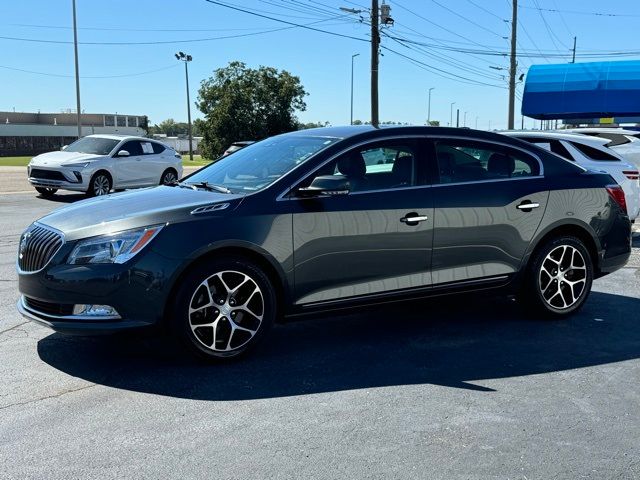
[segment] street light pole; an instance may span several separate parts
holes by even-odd
[[[428,91],[428,110],[427,125],[430,125],[430,120],[431,102],[431,92],[436,88],[434,87],[430,87]]]
[[[80,139],[82,135],[81,126],[81,106],[80,95],[79,72],[78,49],[77,29],[76,22],[76,1],[72,0],[73,21],[74,43],[75,74],[76,90],[76,99],[77,121],[77,135]]]
[[[188,125],[188,129],[189,151],[190,161],[193,161],[192,129],[190,109],[189,79],[188,78],[188,62],[192,61],[192,56],[184,53],[185,52],[179,52],[175,54],[176,59],[184,62],[185,68],[186,87],[187,101]]]
[[[453,127],[453,106],[457,103],[455,102],[451,102],[450,107],[450,119],[449,126]]]
[[[466,127],[466,118],[468,111],[466,111],[464,112],[463,123],[463,127]]]
[[[358,52],[357,54],[353,54],[351,57],[351,99],[350,103],[351,107],[350,120],[350,125],[353,125],[353,109],[354,87],[354,58],[360,55]]]

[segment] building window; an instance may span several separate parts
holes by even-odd
[[[112,127],[115,126],[115,120],[114,116],[110,115],[109,115],[104,116],[104,125],[108,127]]]
[[[138,118],[134,116],[129,116],[128,118],[127,116],[128,127],[138,127]]]
[[[116,116],[116,123],[118,127],[126,127],[126,117],[122,116]]]

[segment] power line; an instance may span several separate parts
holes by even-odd
[[[175,68],[179,65],[173,63],[172,65],[146,71],[128,74],[107,75],[93,76],[82,76],[79,78],[90,79],[108,79],[130,77],[143,75]],[[60,74],[36,71],[0,65],[0,68],[8,70],[53,77],[68,78],[73,78],[75,75]]]
[[[246,33],[204,38],[152,41],[130,42],[93,42],[89,41],[77,42],[82,45],[108,45],[112,46],[121,45],[151,45],[206,42],[210,41],[248,37],[287,30],[295,28],[304,28],[344,37],[365,41],[365,39],[322,30],[311,27],[313,25],[336,18],[320,20],[306,24],[298,24],[284,20],[281,20],[251,12],[246,12],[256,15],[290,25],[291,26]],[[42,39],[18,37],[0,36],[0,39],[6,40],[53,44],[72,44],[72,41]],[[236,9],[235,7],[219,4],[227,7]],[[211,3],[218,3],[211,0],[205,0]],[[344,14],[336,17],[343,18]]]
[[[464,16],[444,5],[440,3],[436,0],[431,0],[432,2],[451,13],[471,24],[500,38],[503,38],[503,36],[488,28]]]
[[[487,9],[481,5],[477,3],[472,0],[467,0],[467,1],[481,10],[496,18],[497,18],[502,21],[507,21],[509,20],[505,19],[491,11]]]
[[[309,26],[310,25],[299,24],[276,18],[258,13],[235,6],[225,4],[215,0],[205,0],[206,2],[244,13],[278,22],[305,29],[335,36],[345,38],[347,38],[359,41],[368,42],[367,39],[325,30],[320,29]]]
[[[405,39],[395,36],[389,35],[383,32],[385,36],[407,48],[411,49],[417,52],[463,71],[470,73],[492,80],[497,80],[501,77],[495,75],[491,75],[488,71],[484,71],[476,67],[462,61],[434,53],[435,52],[430,52],[418,46],[412,46],[405,43]]]
[[[412,62],[437,75],[464,83],[494,87],[503,89],[507,87],[488,83],[468,78],[433,66],[416,59],[385,46],[381,46],[382,49],[389,51]]]
[[[521,8],[541,10],[553,13],[561,13],[579,15],[603,16],[606,17],[629,17],[636,18],[640,17],[640,14],[619,14],[615,13],[595,12],[580,11],[570,10],[564,10],[544,8],[537,6],[532,6],[522,5]]]
[[[548,23],[542,11],[539,7],[538,0],[533,0],[535,4],[538,8],[538,13],[546,29],[549,34],[549,37],[555,48],[560,52],[561,50],[559,49],[554,37],[566,48],[568,49],[568,47],[562,43],[558,37],[555,34]]]

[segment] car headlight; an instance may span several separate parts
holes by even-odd
[[[64,167],[70,167],[82,169],[82,168],[86,168],[90,163],[91,162],[84,162],[80,163],[74,163],[61,165]]]
[[[74,248],[67,261],[68,264],[107,264],[111,263],[122,264],[133,257],[148,245],[151,241],[160,231],[164,225],[156,225],[137,229],[124,231],[109,235],[102,236],[80,241]]]

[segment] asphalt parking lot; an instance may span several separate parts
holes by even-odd
[[[0,479],[48,478],[256,478],[605,479],[640,479],[640,233],[634,235],[634,254],[627,267],[594,283],[594,290],[583,311],[566,321],[554,322],[524,316],[517,306],[505,299],[466,297],[418,302],[341,315],[328,315],[275,327],[268,341],[248,359],[225,366],[203,366],[179,355],[167,339],[142,336],[131,338],[86,338],[62,336],[24,320],[16,312],[17,284],[14,266],[19,234],[29,223],[55,208],[82,197],[76,194],[61,194],[52,202],[30,193],[0,194]]]

